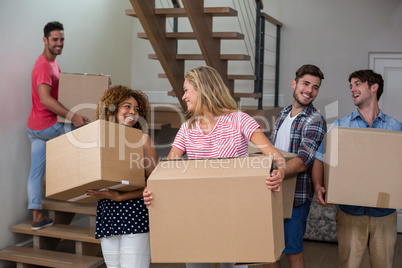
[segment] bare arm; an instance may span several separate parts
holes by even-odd
[[[97,197],[103,199],[109,199],[115,201],[121,201],[138,198],[142,197],[143,188],[137,190],[126,192],[121,192],[114,190],[108,189],[108,188],[104,191],[90,190],[86,191],[86,194],[89,195]]]
[[[38,86],[38,93],[40,100],[41,104],[42,104],[49,109],[49,110],[58,115],[64,117],[68,119],[72,122],[74,126],[79,127],[85,125],[85,121],[89,121],[89,119],[84,116],[82,116],[78,114],[72,113],[67,109],[57,100],[51,96],[51,86],[46,84],[41,84],[39,85]]]
[[[185,152],[184,152],[181,150],[175,147],[172,147],[167,157],[167,159],[180,159],[183,155],[184,157]]]
[[[299,157],[296,157],[286,162],[286,176],[290,176],[295,175],[302,172],[306,171],[306,167],[304,163]]]
[[[158,156],[157,151],[153,142],[150,136],[146,134],[143,134],[142,138],[143,142],[144,156],[144,163],[146,170],[145,169],[145,174],[147,178],[151,175],[152,172],[155,168],[158,162]]]
[[[272,155],[277,165],[278,169],[273,171],[270,177],[268,177],[266,183],[269,189],[276,191],[279,191],[282,182],[285,175],[285,161],[281,153],[277,150],[263,133],[259,127],[252,135],[250,140],[263,154],[268,156]]]

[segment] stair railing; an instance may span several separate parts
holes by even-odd
[[[261,0],[256,0],[256,24],[255,47],[255,66],[254,70],[256,78],[254,85],[254,93],[259,93],[262,95],[258,100],[258,109],[261,110],[263,106],[263,92],[264,70],[265,39],[265,23],[268,22],[276,26],[276,40],[275,73],[275,83],[274,104],[275,108],[279,106],[279,74],[280,52],[280,35],[281,31],[282,23],[273,18],[265,13],[261,12],[262,6]]]
[[[259,93],[260,97],[258,99],[258,108],[260,111],[263,107],[263,92],[264,76],[264,72],[265,38],[265,27],[266,23],[270,23],[276,27],[276,32],[275,65],[275,78],[274,101],[274,106],[277,107],[279,106],[279,77],[280,55],[280,46],[281,28],[284,24],[265,13],[261,11],[263,8],[263,4],[261,0],[255,0],[256,17],[255,24],[255,44],[254,67],[254,73],[256,78],[254,82],[254,93]],[[173,32],[178,32],[178,17],[173,18],[173,23],[172,28]],[[171,6],[175,8],[179,8],[181,3],[177,0],[171,0]],[[176,42],[176,54],[178,49],[177,40]]]

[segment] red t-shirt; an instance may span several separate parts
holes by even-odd
[[[51,86],[51,93],[50,93],[53,98],[57,99],[58,95],[59,75],[61,71],[57,62],[55,61],[49,61],[44,55],[40,55],[37,60],[32,71],[31,78],[31,85],[32,107],[30,115],[29,115],[27,127],[33,130],[42,130],[47,128],[53,125],[57,122],[57,115],[41,104],[38,92],[38,85],[42,84],[46,84]]]

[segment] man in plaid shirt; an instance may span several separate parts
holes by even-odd
[[[324,75],[319,68],[313,65],[304,65],[296,71],[296,77],[291,84],[294,90],[292,104],[281,111],[277,117],[274,129],[271,138],[271,142],[278,148],[293,153],[297,154],[297,157],[291,160],[286,163],[286,176],[297,174],[297,179],[292,217],[293,218],[284,220],[285,236],[285,248],[284,252],[289,262],[289,267],[305,267],[303,255],[303,238],[306,227],[306,222],[314,192],[311,175],[311,171],[314,161],[316,152],[326,132],[326,122],[324,118],[315,108],[312,103],[317,95]],[[279,261],[276,263],[264,267],[280,267]]]

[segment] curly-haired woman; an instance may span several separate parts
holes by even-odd
[[[101,245],[103,254],[107,267],[149,267],[150,263],[150,249],[149,234],[148,211],[142,199],[142,189],[129,192],[121,192],[114,190],[108,189],[105,191],[88,190],[87,194],[101,198],[98,202],[97,206],[96,225],[96,238],[101,238]],[[143,142],[145,175],[147,178],[151,173],[157,164],[157,151],[148,133],[149,113],[149,103],[145,94],[138,90],[133,90],[120,85],[109,88],[100,99],[96,113],[96,119],[102,119],[108,121],[114,122],[142,130],[143,134],[142,138]]]

